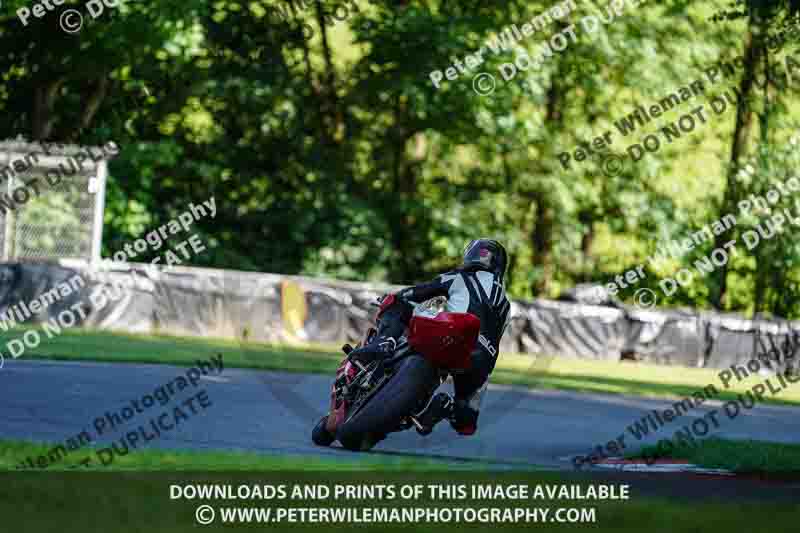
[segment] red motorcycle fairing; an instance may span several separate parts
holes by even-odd
[[[471,368],[471,354],[477,342],[480,328],[480,319],[473,314],[467,313],[440,312],[435,317],[415,316],[411,318],[409,325],[405,332],[410,346],[438,368],[449,370],[465,370]],[[351,405],[341,397],[337,405],[337,386],[348,386],[361,370],[346,357],[339,365],[331,392],[330,408],[326,426],[327,431],[334,435],[346,418]],[[388,295],[382,301],[377,318],[396,301],[394,295]],[[371,327],[358,347],[367,344],[376,332]]]
[[[420,353],[433,364],[440,368],[455,370],[465,370],[471,368],[471,354],[476,345],[480,329],[480,319],[471,313],[441,312],[434,317],[415,316],[410,320],[408,341],[411,347],[416,351]]]
[[[348,402],[342,399],[337,406],[336,399],[336,383],[342,383],[341,378],[345,378],[344,382],[348,385],[358,373],[359,370],[349,359],[345,358],[337,369],[335,382],[331,390],[331,399],[328,420],[325,426],[329,432],[335,434],[336,428],[345,420],[349,406]]]
[[[343,422],[347,415],[350,406],[347,400],[342,399],[337,405],[336,399],[337,397],[337,385],[349,386],[360,370],[347,356],[340,364],[336,372],[336,377],[331,388],[330,400],[330,404],[326,429],[332,434],[336,434],[336,428]],[[370,327],[365,334],[363,340],[356,345],[357,348],[367,345],[378,332],[374,327]],[[395,302],[394,295],[387,295],[383,300],[379,311],[376,317],[376,322],[385,309]]]

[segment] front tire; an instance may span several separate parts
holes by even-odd
[[[389,433],[396,430],[404,416],[411,414],[422,398],[427,398],[439,384],[438,372],[427,360],[420,356],[412,355],[404,359],[395,373],[390,379],[363,407],[344,423],[338,427],[336,437],[344,448],[353,451],[367,451]]]

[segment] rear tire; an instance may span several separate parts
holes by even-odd
[[[420,356],[412,355],[404,359],[396,372],[391,378],[354,416],[338,427],[336,437],[344,448],[353,451],[365,451],[370,449],[389,433],[397,429],[403,417],[411,414],[422,398],[432,393],[439,384],[438,372],[427,360]]]
[[[327,431],[326,425],[328,418],[328,414],[320,419],[312,431],[312,440],[316,445],[321,446],[328,447],[336,440],[336,436]]]

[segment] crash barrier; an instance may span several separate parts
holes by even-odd
[[[0,264],[0,326],[4,330],[15,323],[44,323],[81,302],[83,311],[75,325],[126,332],[226,338],[262,342],[332,343],[359,340],[375,311],[370,304],[382,293],[399,290],[397,286],[203,268],[163,267],[133,263],[101,263],[93,267],[81,261],[23,262]],[[564,300],[512,301],[512,323],[501,344],[502,352],[540,354],[586,359],[617,361],[625,359],[691,367],[724,368],[748,361],[769,350],[782,354],[773,364],[775,371],[797,370],[800,323],[776,320],[748,320],[736,315],[693,311],[646,311],[619,305],[592,305]],[[71,284],[78,289],[54,299],[53,288],[73,279],[76,273],[86,282]],[[122,296],[96,306],[96,295],[112,285]],[[36,301],[40,304],[32,313],[29,303]]]

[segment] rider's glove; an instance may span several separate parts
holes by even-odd
[[[362,347],[355,349],[349,353],[349,357],[356,357],[365,360],[371,360],[375,357],[385,357],[391,355],[396,348],[397,342],[393,337],[385,336],[380,336],[375,338],[372,342]]]
[[[407,288],[402,290],[401,290],[394,294],[395,298],[396,298],[402,302],[407,304],[411,299],[413,295],[414,289],[412,288]]]

